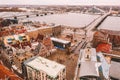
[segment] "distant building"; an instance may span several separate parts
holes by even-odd
[[[18,24],[18,20],[16,19],[5,19],[1,21],[0,24],[2,27],[11,25],[12,24]]]
[[[26,75],[28,80],[66,80],[66,67],[64,65],[56,63],[57,62],[51,61],[42,57],[35,56],[37,57],[34,57],[24,62],[24,66],[23,67],[24,73],[22,74]]]
[[[105,11],[101,9],[96,7],[96,6],[91,7],[93,8],[88,9],[88,13],[97,14],[104,14],[105,12]]]

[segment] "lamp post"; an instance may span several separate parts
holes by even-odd
[[[73,29],[74,35],[74,39],[75,41],[75,36],[76,28]]]

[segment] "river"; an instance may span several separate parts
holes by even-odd
[[[38,17],[28,18],[27,20],[37,21],[44,22],[49,23],[47,24],[54,23],[58,25],[62,25],[74,27],[83,27],[88,24],[95,19],[101,15],[90,15],[86,14],[74,13],[62,13],[64,14],[60,14],[48,15],[44,16],[40,17],[42,16]]]
[[[28,18],[27,19],[24,15],[23,19],[20,20],[23,21],[37,21],[44,22],[49,23],[47,24],[53,23],[57,25],[62,25],[74,27],[83,27],[90,23],[91,22],[95,19],[101,15],[92,15],[88,14],[74,13],[64,13],[62,14],[56,14],[50,15],[50,14],[42,16],[38,16],[38,17],[32,15]],[[111,30],[120,31],[120,17],[108,16],[99,27],[98,29],[107,29]],[[33,13],[28,13],[22,12],[18,13],[20,12],[0,12],[0,17],[12,16],[23,15],[31,14]]]

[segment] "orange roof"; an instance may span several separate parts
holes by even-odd
[[[111,49],[112,46],[110,44],[102,43],[98,45],[96,49],[97,52],[101,52],[110,53]]]
[[[10,80],[23,80],[23,79],[19,77],[15,74],[13,73],[3,65],[0,63],[0,79],[5,80],[5,78],[8,78],[9,76]]]

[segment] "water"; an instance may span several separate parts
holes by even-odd
[[[117,31],[120,31],[120,17],[116,17],[111,16],[107,17],[104,21],[99,27],[98,29],[105,29]]]
[[[35,21],[45,22],[49,24],[51,23],[55,23],[57,25],[62,25],[74,27],[83,27],[91,22],[95,19],[101,15],[90,15],[86,14],[74,13],[65,13],[63,14],[58,14],[43,16],[31,18],[26,19],[28,20]]]
[[[73,13],[64,13],[62,14],[57,14],[49,15],[51,14],[44,16],[40,16],[36,17],[31,15],[30,18],[26,18],[25,15],[22,20],[22,21],[26,20],[25,21],[29,20],[30,21],[36,21],[45,22],[49,24],[51,23],[55,23],[57,25],[64,25],[74,27],[83,27],[91,22],[95,19],[101,15],[91,15],[87,14]],[[99,27],[99,29],[107,29],[111,30],[120,31],[120,17],[116,17],[111,16],[107,17],[104,21]],[[0,17],[14,16],[31,14],[33,13],[27,12],[28,13],[24,12],[0,12]]]

